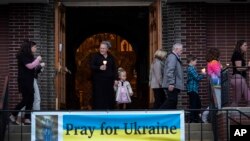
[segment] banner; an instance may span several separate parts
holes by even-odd
[[[184,115],[184,111],[129,111],[95,112],[89,111],[91,112],[36,112],[32,113],[32,141],[86,141],[84,140],[93,141],[132,141],[169,141],[167,140],[176,141],[185,141]]]

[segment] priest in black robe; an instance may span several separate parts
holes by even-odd
[[[93,56],[91,60],[90,65],[92,70],[93,93],[92,97],[93,103],[92,108],[95,110],[105,110],[114,109],[115,103],[115,95],[113,87],[114,85],[115,79],[117,75],[117,71],[114,58],[108,51],[111,46],[110,42],[106,41],[102,41],[100,45],[99,52],[94,55]]]

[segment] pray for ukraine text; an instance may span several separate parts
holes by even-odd
[[[66,124],[66,134],[64,135],[84,135],[89,137],[87,138],[92,138],[93,135],[96,129],[97,130],[100,132],[100,135],[118,135],[118,129],[119,131],[123,130],[126,135],[130,135],[133,134],[137,135],[146,134],[175,134],[177,133],[176,129],[177,130],[176,126],[164,126],[159,124],[159,122],[158,122],[154,125],[144,126],[146,125],[138,125],[137,122],[129,123],[124,123],[124,128],[120,128],[119,126],[113,126],[107,125],[107,123],[106,122],[102,122],[99,129],[94,126],[82,126],[70,124],[71,123]]]

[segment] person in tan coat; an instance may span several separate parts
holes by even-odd
[[[155,53],[154,55],[154,59],[151,65],[150,71],[149,82],[150,88],[153,90],[154,94],[154,102],[153,109],[159,109],[161,105],[162,105],[166,98],[166,96],[162,87],[163,72],[164,66],[164,61],[166,57],[167,53],[166,51],[162,49],[158,49]]]

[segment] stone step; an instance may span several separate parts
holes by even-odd
[[[185,139],[188,140],[189,140],[189,137],[190,139],[190,141],[197,140],[201,140],[201,132],[199,131],[191,131],[190,133],[190,138],[188,133],[187,131],[185,134]],[[213,135],[212,131],[203,131],[202,134],[202,139],[205,140],[210,140],[211,139],[212,140],[213,139]]]
[[[186,123],[185,126],[185,140],[188,141],[200,141],[201,133],[201,125],[202,127],[202,131],[203,141],[212,141],[213,139],[213,133],[211,129],[211,124],[190,123]],[[11,125],[11,124],[7,127],[5,137],[5,141],[18,141],[21,140],[21,129],[23,133],[22,137],[22,141],[30,141],[31,139],[31,126],[29,125],[21,125],[23,126],[17,125]],[[188,135],[190,132],[190,140],[188,136]],[[8,139],[9,136],[9,140]],[[188,130],[189,129],[191,130]],[[9,132],[9,135],[8,134]]]
[[[7,134],[5,137],[5,141],[31,141],[31,133],[23,133],[22,137],[20,133],[12,133],[8,136]],[[200,136],[200,132],[196,131],[195,132],[191,132],[190,137],[189,139],[187,132],[185,135],[185,141],[201,141]],[[210,132],[204,132],[203,137],[203,141],[213,141],[213,134]]]
[[[188,141],[201,141],[201,133],[202,135],[202,140],[205,141],[213,141],[213,137],[212,126],[210,123],[185,123],[185,140]],[[202,127],[202,131],[201,129]],[[189,134],[190,132],[190,136]]]
[[[25,133],[31,133],[31,125],[13,125],[9,124],[9,126],[7,126],[6,130],[6,134],[7,132],[12,133],[22,133],[20,132]]]
[[[201,127],[202,129],[202,131],[211,131],[212,129],[212,125],[209,123],[201,123],[203,124],[199,123],[186,123],[185,126],[185,130],[188,131],[188,130],[193,131],[201,131]]]
[[[3,141],[31,141],[31,133],[23,133],[22,135],[19,133],[11,133],[11,135],[10,133],[8,137],[8,134],[5,134],[5,140]]]

